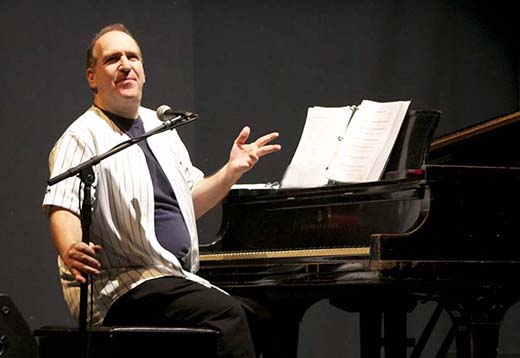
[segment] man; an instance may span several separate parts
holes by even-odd
[[[51,234],[59,255],[60,274],[65,298],[73,315],[77,318],[79,311],[79,283],[84,282],[82,273],[92,275],[93,307],[88,319],[95,325],[161,325],[182,324],[206,326],[220,330],[223,335],[222,346],[227,357],[253,357],[250,333],[243,309],[239,303],[194,274],[198,268],[198,244],[195,220],[219,202],[243,173],[251,169],[261,156],[280,150],[280,145],[268,144],[279,135],[272,132],[247,145],[250,130],[246,126],[234,141],[227,164],[212,176],[206,177],[192,165],[186,149],[175,131],[169,131],[153,136],[106,159],[94,168],[96,180],[93,186],[93,205],[90,244],[81,243],[81,225],[79,217],[80,197],[79,178],[69,178],[47,189],[43,204],[49,215]],[[86,79],[94,94],[93,106],[71,124],[53,148],[49,159],[51,176],[55,176],[93,156],[101,154],[131,137],[138,136],[160,124],[154,112],[140,106],[145,78],[141,48],[124,25],[116,24],[102,29],[94,38],[87,52]]]

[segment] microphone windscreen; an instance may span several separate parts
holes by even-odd
[[[159,120],[164,121],[168,120],[167,116],[166,118],[167,112],[172,112],[171,107],[170,107],[167,105],[162,105],[158,107],[156,111],[156,114],[159,119]]]

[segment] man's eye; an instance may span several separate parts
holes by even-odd
[[[119,59],[119,57],[117,56],[110,56],[112,57],[108,57],[106,60],[106,63],[114,63],[118,61]]]

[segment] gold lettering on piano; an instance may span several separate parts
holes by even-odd
[[[305,223],[300,225],[300,231],[330,230],[336,230],[340,228],[340,226],[336,223]]]
[[[309,231],[316,231],[337,230],[341,229],[341,225],[338,222],[330,220],[331,219],[330,214],[324,213],[323,210],[317,210],[313,218],[312,217],[308,219],[308,222],[301,223],[301,221],[296,221],[292,223],[293,230],[302,232]]]

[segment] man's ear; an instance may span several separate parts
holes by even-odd
[[[92,68],[87,68],[86,73],[86,77],[88,84],[91,89],[95,91],[97,86],[96,83],[95,78],[95,74]]]

